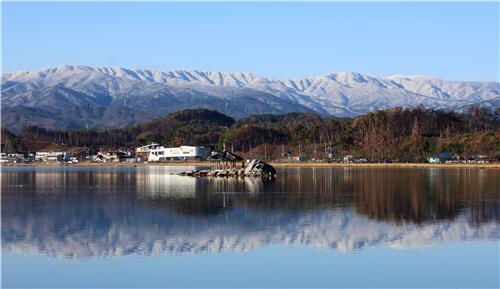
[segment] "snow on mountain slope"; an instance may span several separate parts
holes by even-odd
[[[135,209],[128,212],[130,216],[126,221],[117,215],[118,211],[106,211],[109,218],[109,225],[102,229],[90,224],[78,230],[67,227],[48,226],[45,224],[56,224],[56,214],[45,213],[36,217],[31,214],[21,220],[13,217],[6,219],[3,225],[2,250],[14,252],[35,252],[53,257],[74,258],[101,256],[115,256],[133,254],[146,255],[167,253],[172,254],[189,254],[232,251],[243,252],[271,245],[298,245],[315,247],[328,250],[350,251],[378,247],[402,248],[431,246],[445,242],[476,240],[497,240],[499,236],[497,225],[493,220],[474,227],[468,222],[470,217],[466,212],[453,221],[446,221],[421,225],[409,223],[401,225],[373,220],[358,214],[352,209],[341,209],[298,214],[276,210],[271,214],[257,210],[249,210],[244,214],[234,211],[202,221],[195,218],[185,218],[166,212],[155,210],[146,211]],[[70,224],[87,224],[80,214],[71,217]],[[271,216],[273,221],[273,227],[267,221]],[[7,238],[7,232],[16,238]]]
[[[457,100],[473,102],[478,101],[491,100],[499,97],[500,93],[500,88],[498,83],[492,82],[487,82],[483,83],[479,82],[444,81],[440,79],[421,76],[411,76],[407,77],[395,76],[386,78],[389,80],[402,86],[407,90],[420,94],[437,98],[451,100]]]
[[[3,73],[2,78],[2,103],[4,107],[13,107],[19,105],[34,107],[42,105],[48,108],[62,104],[80,106],[85,104],[105,107],[116,104],[124,105],[136,110],[147,112],[154,116],[180,108],[202,107],[215,109],[236,117],[261,113],[284,113],[294,111],[313,111],[323,115],[350,117],[373,110],[390,108],[395,106],[410,107],[421,105],[428,107],[446,109],[466,108],[471,105],[479,104],[495,108],[500,98],[500,84],[495,82],[469,82],[449,81],[423,76],[394,76],[383,78],[351,72],[342,72],[327,74],[316,77],[293,80],[280,80],[261,77],[248,73],[240,73],[205,72],[196,70],[182,71],[169,71],[102,67],[74,66],[67,65],[39,71]]]

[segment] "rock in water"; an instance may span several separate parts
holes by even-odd
[[[264,162],[264,161],[254,159],[250,162],[245,170],[244,174],[246,175],[255,176],[274,176],[276,175],[276,171],[274,167],[269,164]]]

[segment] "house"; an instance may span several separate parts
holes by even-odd
[[[157,161],[180,160],[205,160],[211,155],[211,151],[209,148],[193,146],[183,146],[170,148],[166,148],[162,146],[150,149],[148,161]]]
[[[10,160],[7,154],[5,153],[1,153],[0,156],[0,163],[5,163],[10,162]]]
[[[71,151],[37,151],[35,155],[35,161],[52,162],[63,162],[69,161],[72,156],[72,155]]]
[[[1,153],[0,158],[0,162],[3,163],[11,162],[14,163],[18,163],[27,162],[28,160],[27,156],[23,153]]]
[[[471,163],[486,163],[490,162],[488,156],[484,155],[476,155],[469,157],[468,162]]]
[[[79,158],[75,157],[71,157],[69,161],[69,162],[74,163],[79,163]]]
[[[27,159],[24,153],[9,153],[8,155],[7,153],[7,157],[9,161],[9,162],[20,163],[27,162]]]
[[[136,155],[134,151],[124,150],[120,150],[116,152],[119,162],[135,162],[136,160]]]
[[[135,156],[133,152],[131,151],[117,150],[119,151],[100,151],[91,159],[95,162],[134,162],[135,160]]]
[[[345,163],[354,163],[355,157],[352,155],[348,155],[344,156],[344,157],[342,162]]]
[[[447,161],[452,159],[452,155],[448,152],[441,152],[441,153],[433,155],[427,159],[429,163],[435,164],[444,163]]]
[[[26,156],[22,153],[10,153],[9,152],[8,157],[15,159],[24,159],[25,157]]]
[[[304,155],[299,155],[301,156],[294,157],[293,160],[299,162],[303,162],[307,161],[307,157]]]
[[[161,146],[157,143],[154,143],[153,141],[153,143],[143,146],[136,148],[136,157],[137,157],[139,161],[144,161],[148,160],[150,151],[159,147]]]
[[[467,158],[464,156],[458,154],[454,154],[456,155],[453,155],[451,159],[446,162],[450,163],[466,163]]]
[[[342,161],[344,163],[366,163],[369,161],[365,158],[363,158],[357,157],[353,155],[345,155]]]

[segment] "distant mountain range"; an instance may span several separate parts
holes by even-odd
[[[500,82],[473,82],[449,81],[423,76],[403,76],[375,77],[352,72],[342,72],[295,80],[280,80],[261,77],[247,73],[232,73],[192,71],[170,71],[79,66],[61,66],[39,71],[3,73],[1,85],[2,125],[15,131],[20,129],[23,123],[36,124],[43,127],[64,129],[90,127],[116,128],[138,123],[172,112],[188,108],[203,108],[214,109],[236,118],[254,114],[300,112],[315,112],[324,116],[351,117],[375,110],[396,107],[412,107],[420,105],[432,108],[462,111],[475,104],[493,109],[500,107]]]
[[[349,251],[367,249],[375,247],[416,248],[450,242],[465,241],[494,241],[500,237],[494,220],[475,227],[467,222],[468,218],[467,214],[462,215],[455,221],[448,221],[421,225],[413,224],[400,225],[372,220],[357,214],[352,210],[321,211],[308,214],[293,215],[278,211],[271,216],[260,211],[250,210],[245,214],[230,212],[225,216],[218,216],[203,222],[198,219],[180,217],[173,214],[164,213],[160,214],[155,210],[146,212],[138,209],[129,212],[128,223],[117,216],[111,216],[108,225],[102,228],[90,224],[76,213],[69,221],[73,224],[84,224],[83,229],[76,229],[70,226],[50,226],[46,224],[57,224],[54,214],[50,215],[45,211],[38,217],[28,212],[28,216],[4,218],[2,242],[2,249],[6,252],[37,253],[54,257],[73,258],[128,255],[191,254],[235,251],[245,252],[272,245],[296,245],[309,246],[329,250]],[[265,220],[273,216],[274,226],[270,226]],[[157,218],[162,223],[154,223],[153,217]],[[6,237],[6,233],[12,234],[15,238]],[[225,217],[229,218],[232,222],[224,222]],[[119,214],[117,210],[110,214]]]

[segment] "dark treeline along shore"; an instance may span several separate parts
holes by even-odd
[[[472,107],[467,113],[429,109],[418,107],[411,109],[396,108],[373,112],[350,119],[325,117],[312,113],[290,113],[282,115],[265,114],[251,116],[237,120],[216,111],[201,109],[179,111],[141,124],[119,129],[49,130],[33,125],[24,125],[20,133],[15,134],[2,127],[2,151],[9,152],[48,149],[77,148],[88,153],[94,153],[101,149],[133,148],[153,142],[168,146],[192,145],[221,149],[225,145],[226,149],[238,153],[247,158],[259,158],[267,160],[278,160],[292,156],[306,156],[310,159],[322,160],[331,159],[341,159],[346,153],[365,158],[371,162],[424,162],[428,156],[443,152],[464,156],[483,155],[494,161],[500,160],[500,123],[499,110],[492,112],[484,108]]]

